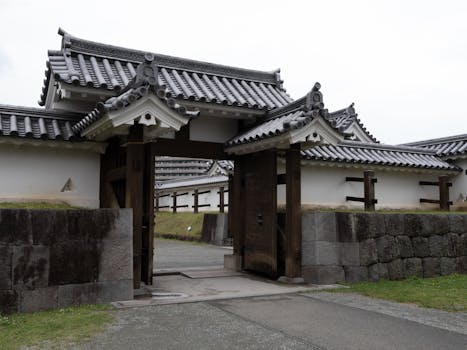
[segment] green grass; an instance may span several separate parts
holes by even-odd
[[[76,209],[77,207],[70,206],[69,204],[63,203],[57,203],[37,202],[0,202],[0,209]]]
[[[188,212],[171,213],[169,212],[157,212],[155,220],[155,230],[157,234],[170,234],[175,236],[186,237],[200,238],[202,230],[203,220],[204,213],[198,213],[196,214]],[[191,230],[187,229],[191,226]]]
[[[113,321],[113,317],[109,311],[112,307],[109,305],[89,305],[87,306],[75,307],[29,314],[18,314],[7,316],[0,316],[0,347],[2,350],[19,349],[28,346],[39,346],[40,348],[55,349],[61,349],[72,343],[88,339],[93,335],[104,330],[107,324]]]
[[[348,288],[325,290],[329,292],[348,293],[358,293],[370,297],[384,299],[397,302],[415,304],[422,307],[433,308],[449,311],[459,311],[463,312],[467,311],[467,275],[454,274],[454,275],[432,278],[417,278],[415,277],[400,281],[390,281],[384,280],[376,282],[366,282],[347,284]]]

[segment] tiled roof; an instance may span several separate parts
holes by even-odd
[[[190,111],[176,102],[173,98],[167,97],[167,88],[163,85],[158,85],[157,78],[158,70],[154,63],[154,58],[152,54],[147,54],[145,61],[138,66],[135,75],[120,95],[110,98],[104,102],[99,102],[96,108],[92,111],[84,118],[73,127],[73,131],[78,133],[101,118],[107,112],[119,110],[128,106],[145,96],[152,93],[158,96],[157,98],[164,102],[169,108],[174,110],[180,115],[188,117],[195,117],[199,115],[199,111]]]
[[[184,187],[189,187],[193,186],[206,185],[220,184],[228,182],[229,179],[228,176],[220,175],[215,176],[202,176],[194,177],[179,179],[175,179],[167,181],[160,182],[156,182],[156,189],[161,191],[175,188]]]
[[[79,114],[71,114],[68,112],[63,112],[47,110],[35,108],[4,105],[0,105],[0,138],[5,136],[47,140],[58,140],[73,141],[81,139],[72,132],[72,126],[83,116]]]
[[[349,129],[352,125],[352,124],[356,123],[367,136],[376,143],[378,142],[376,138],[371,134],[369,132],[358,117],[358,115],[355,110],[353,102],[349,107],[329,113],[327,117],[333,127],[337,129],[341,134],[349,133]]]
[[[467,155],[467,134],[448,137],[428,140],[404,144],[407,145],[414,146],[423,148],[431,151],[435,151],[437,155],[444,157]]]
[[[360,142],[350,141],[346,141],[336,146],[329,145],[317,146],[301,152],[304,159],[320,161],[349,163],[366,164],[389,166],[444,170],[456,171],[458,168],[438,158],[435,152],[429,151],[425,149],[406,146],[393,146],[377,144],[368,144]]]
[[[210,169],[214,162],[213,160],[203,159],[190,158],[172,157],[156,157],[155,170],[155,176],[157,181],[164,180],[168,180],[177,178],[186,177],[205,175]]]
[[[326,116],[327,110],[321,109],[325,106],[322,102],[322,94],[319,92],[320,84],[316,83],[312,91],[304,97],[285,106],[272,111],[266,115],[266,118],[261,120],[257,125],[242,133],[236,136],[227,142],[227,146],[231,146],[253,142],[280,135],[295,129],[299,129],[308,124],[318,115]]]
[[[272,72],[264,72],[231,67],[168,56],[158,54],[154,54],[156,65],[160,68],[158,77],[159,85],[166,85],[168,97],[172,97],[201,102],[207,102],[258,109],[271,109],[283,106],[292,101],[283,88],[278,71]],[[59,81],[69,84],[113,91],[118,94],[136,74],[136,68],[144,59],[145,52],[92,42],[74,37],[59,29],[59,34],[63,36],[61,51],[49,51],[49,56],[43,90],[39,103],[44,106],[51,74]]]

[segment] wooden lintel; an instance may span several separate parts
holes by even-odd
[[[183,139],[179,140],[158,138],[152,143],[153,150],[156,156],[167,156],[195,158],[218,159],[233,159],[232,155],[228,154],[224,151],[224,144],[220,143],[196,141],[188,141]]]

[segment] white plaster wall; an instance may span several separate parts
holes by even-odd
[[[0,144],[0,201],[38,201],[65,202],[75,206],[94,208],[99,208],[100,158],[100,154],[81,150],[28,146],[24,145],[19,146]],[[72,182],[72,190],[65,192],[60,191],[70,177]]]
[[[467,173],[466,175],[467,167],[467,159],[460,159],[455,161],[455,164],[461,168],[462,168],[462,172],[457,175],[451,179],[453,185],[450,189],[450,196],[455,206],[463,207],[467,208]]]
[[[302,205],[331,207],[354,208],[363,208],[363,203],[344,200],[346,196],[363,197],[363,183],[357,182],[346,182],[344,177],[363,177],[363,169],[328,167],[302,165],[302,189],[301,193],[302,199]],[[437,181],[438,175],[407,172],[375,170],[375,174],[378,181],[375,185],[375,195],[378,200],[377,208],[384,209],[410,208],[414,209],[421,208],[425,209],[436,208],[437,204],[419,204],[419,198],[435,199],[439,198],[438,188],[433,186],[419,186],[419,181]],[[285,205],[285,185],[278,185],[278,205]],[[277,173],[285,173],[284,164],[279,164]]]
[[[218,117],[204,116],[200,116],[199,118],[193,119],[190,123],[190,139],[195,141],[218,142],[223,143],[227,141],[237,134],[238,130],[238,121],[235,119],[231,119]]]
[[[218,183],[216,186],[211,186],[197,187],[199,192],[210,190],[210,193],[200,194],[198,198],[198,205],[209,204],[211,206],[201,207],[197,210],[200,212],[219,212],[219,193],[219,187]],[[193,212],[194,198],[193,194],[195,189],[194,187],[189,187],[191,188],[177,189],[175,190],[179,193],[184,193],[188,192],[188,195],[180,196],[177,197],[177,205],[189,205],[185,208],[177,208],[177,212]],[[172,211],[173,198],[170,196],[159,198],[159,206],[170,206],[167,208],[161,208],[160,211]],[[224,192],[224,203],[229,204],[228,198],[229,192]],[[161,195],[169,193],[170,195],[175,191],[173,190],[160,192]],[[224,186],[224,190],[228,189],[228,185],[227,182]],[[225,207],[225,212],[228,212],[228,207]]]

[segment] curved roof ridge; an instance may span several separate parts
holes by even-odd
[[[418,141],[401,144],[401,145],[412,146],[412,145],[417,146],[426,146],[438,144],[443,143],[458,141],[467,140],[467,132],[466,134],[462,134],[445,137],[432,139]]]
[[[85,113],[77,113],[64,110],[49,109],[33,107],[25,106],[20,106],[5,104],[0,104],[0,113],[9,114],[13,114],[42,117],[44,118],[61,119],[70,120],[70,119],[78,121],[86,115]]]
[[[247,80],[261,81],[278,85],[282,84],[280,77],[280,69],[276,69],[272,71],[266,71],[237,67],[190,59],[175,56],[153,53],[155,62],[160,66],[177,69],[185,69],[191,71],[198,71],[209,74],[219,74],[225,76]],[[120,46],[105,44],[76,37],[70,34],[61,28],[59,28],[58,34],[62,36],[62,51],[66,50],[113,59],[132,61],[138,63],[144,60],[144,56],[148,51],[127,48]]]
[[[374,149],[383,150],[393,151],[406,152],[416,153],[431,154],[436,154],[436,151],[432,150],[429,150],[425,148],[409,146],[405,145],[393,145],[377,143],[369,143],[358,141],[345,140],[336,146],[344,146],[358,148]]]

